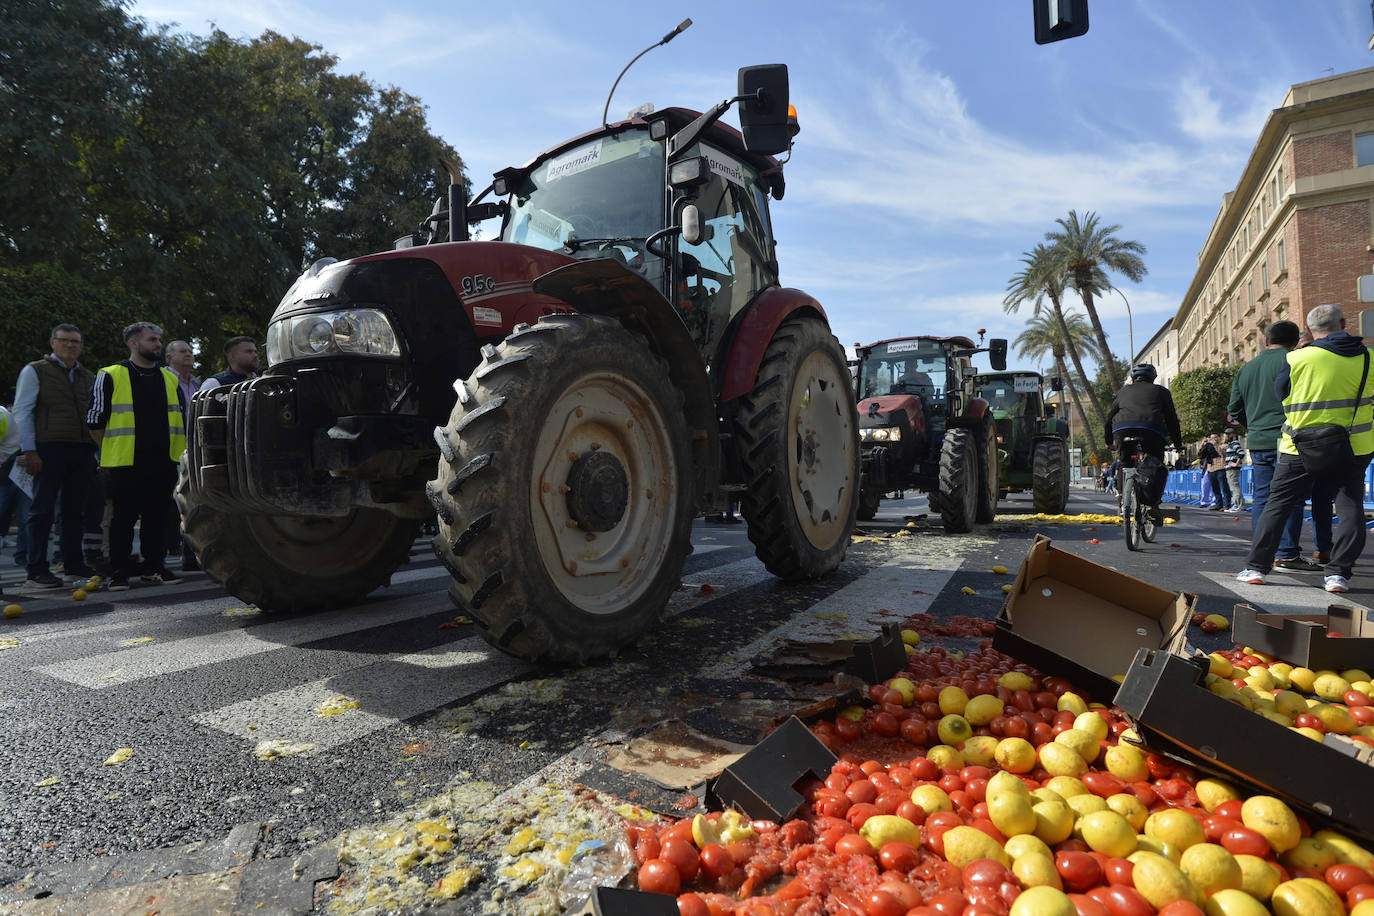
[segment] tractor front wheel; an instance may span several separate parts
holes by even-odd
[[[956,428],[947,431],[942,444],[939,469],[939,509],[944,529],[950,533],[966,533],[972,530],[977,509],[979,477],[978,465],[979,457],[974,432],[966,428]]]
[[[845,555],[858,508],[860,475],[857,420],[850,390],[850,375],[841,346],[822,321],[810,317],[790,318],[778,327],[766,350],[750,392],[737,400],[735,415],[741,460],[749,490],[742,494],[741,509],[758,557],[772,574],[787,581],[814,578],[834,571]]]
[[[657,620],[678,582],[694,515],[690,447],[681,394],[669,380],[667,368],[644,339],[610,318],[583,314],[549,315],[532,326],[520,325],[500,343],[482,348],[483,361],[469,379],[456,382],[457,401],[447,424],[434,431],[441,453],[437,476],[425,489],[440,518],[433,549],[453,576],[450,597],[473,617],[482,636],[501,650],[526,658],[578,665],[610,654],[638,638]]]
[[[1034,507],[1038,513],[1053,514],[1062,514],[1067,506],[1069,484],[1069,461],[1066,443],[1061,439],[1043,439],[1035,443],[1032,466]]]
[[[175,498],[183,519],[183,529],[204,571],[234,597],[268,611],[295,611],[323,609],[354,603],[390,581],[391,574],[406,561],[421,524],[377,509],[357,508],[344,517],[302,517],[228,513],[198,502],[189,485],[188,456],[183,455]]]

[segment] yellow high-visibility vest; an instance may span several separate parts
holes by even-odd
[[[1298,455],[1291,437],[1292,430],[1330,424],[1347,427],[1350,432],[1352,450],[1357,455],[1374,454],[1374,368],[1366,379],[1364,390],[1357,394],[1356,389],[1363,367],[1363,357],[1346,357],[1317,346],[1309,346],[1287,353],[1290,370],[1290,390],[1282,405],[1286,415],[1279,447],[1281,454]]]
[[[133,465],[135,452],[135,419],[130,371],[126,365],[116,364],[102,370],[112,378],[114,383],[109,416],[102,441],[100,460],[100,467],[129,467]],[[178,397],[178,381],[174,374],[163,367],[161,372],[166,392],[170,460],[178,462],[186,446],[184,420]]]

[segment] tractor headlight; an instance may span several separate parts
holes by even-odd
[[[280,319],[269,324],[266,343],[268,365],[306,357],[347,354],[398,358],[401,354],[397,337],[389,318],[380,310],[369,308],[357,308],[340,311],[319,313]]]
[[[860,430],[860,436],[862,441],[900,441],[901,437],[901,431],[900,427],[883,427],[881,428],[865,428]]]

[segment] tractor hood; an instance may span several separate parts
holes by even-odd
[[[912,394],[899,394],[875,397],[860,401],[857,408],[861,426],[885,425],[895,412],[901,411],[906,418],[920,417],[922,413],[919,399]],[[873,421],[881,418],[881,422]]]

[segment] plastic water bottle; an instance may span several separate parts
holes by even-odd
[[[559,904],[566,911],[574,911],[583,906],[595,887],[616,885],[632,869],[634,860],[633,852],[624,833],[619,833],[609,841],[602,839],[587,840],[580,843],[571,860],[569,873],[558,891]]]

